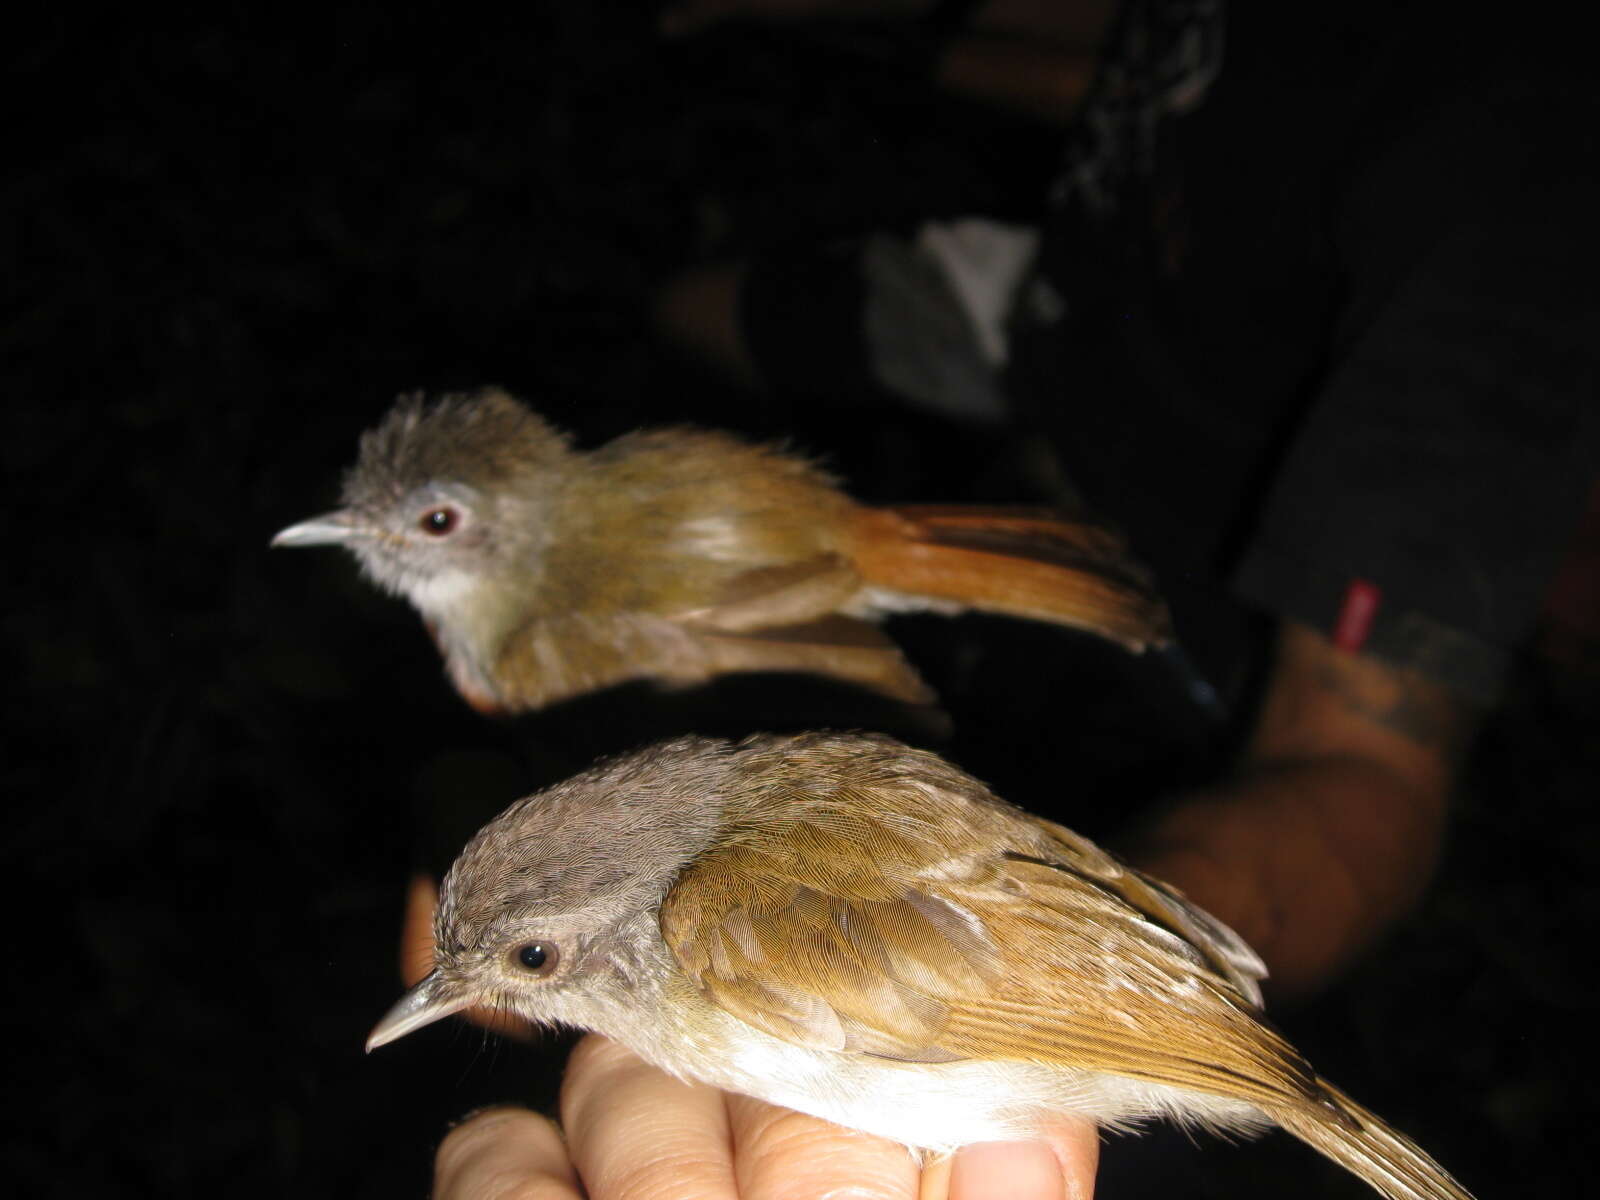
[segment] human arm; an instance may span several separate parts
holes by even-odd
[[[1307,625],[1285,621],[1278,639],[1277,657],[1255,725],[1231,778],[1180,799],[1124,848],[1138,866],[1174,884],[1233,928],[1265,958],[1270,970],[1269,993],[1278,998],[1305,995],[1327,982],[1415,901],[1431,874],[1445,826],[1449,794],[1464,752],[1480,720],[1479,708],[1414,667],[1342,649]]]

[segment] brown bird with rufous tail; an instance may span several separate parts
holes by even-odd
[[[358,460],[344,481],[342,508],[283,529],[274,546],[342,545],[378,585],[413,602],[432,632],[456,689],[485,713],[529,710],[634,679],[686,686],[732,672],[807,672],[868,687],[894,698],[927,703],[931,692],[875,621],[888,613],[980,611],[1054,623],[1099,635],[1139,652],[1168,638],[1168,616],[1148,577],[1113,531],[1045,509],[938,506],[867,507],[850,499],[824,471],[798,455],[717,432],[680,428],[635,432],[588,452],[502,390],[424,400],[407,396],[361,441]]]

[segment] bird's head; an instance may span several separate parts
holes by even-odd
[[[447,395],[430,404],[419,395],[403,396],[380,424],[362,436],[357,463],[345,474],[342,508],[290,526],[274,536],[273,546],[342,545],[356,555],[366,574],[387,591],[408,597],[425,615],[447,625],[486,583],[536,562],[548,532],[547,512],[563,488],[574,453],[566,436],[501,390],[487,389],[476,393]]]
[[[659,931],[660,902],[686,863],[711,844],[720,820],[727,743],[688,736],[611,760],[513,805],[479,832],[465,847],[443,882],[435,922],[435,969],[392,1009],[369,1037],[368,1050],[467,1007],[484,1006],[542,1023],[561,1023],[610,1033],[673,968]]]

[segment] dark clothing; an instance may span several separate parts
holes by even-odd
[[[1471,695],[1492,695],[1507,652],[1527,634],[1595,471],[1594,399],[1600,379],[1595,213],[1600,211],[1593,147],[1594,86],[1583,71],[1564,71],[1545,45],[1513,46],[1423,6],[1306,14],[1302,6],[1230,5],[1222,69],[1202,105],[1153,125],[1147,169],[1124,171],[1115,204],[1106,212],[1067,192],[1048,222],[1042,273],[1060,291],[1059,318],[1039,322],[1024,305],[1014,381],[1026,418],[1050,426],[1089,502],[1118,516],[1173,589],[1181,632],[1206,669],[1223,677],[1240,652],[1237,624],[1199,595],[1236,562],[1238,594],[1255,606],[1338,634],[1348,644],[1417,664]]]

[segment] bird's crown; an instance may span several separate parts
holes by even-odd
[[[471,950],[489,935],[502,915],[538,910],[557,915],[598,907],[622,912],[656,904],[678,870],[708,844],[717,826],[729,744],[715,739],[687,736],[604,761],[580,774],[517,802],[484,828],[467,844],[444,881],[436,924],[437,945],[449,949]]]
[[[571,453],[569,437],[500,388],[486,388],[475,392],[445,394],[429,404],[421,392],[402,396],[382,421],[361,437],[358,459],[344,480],[344,502],[351,506],[393,501],[425,483],[451,481],[483,488],[505,482],[521,474],[555,466]]]

